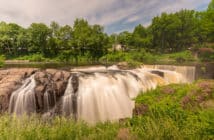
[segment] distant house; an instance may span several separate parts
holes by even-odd
[[[115,51],[125,51],[126,50],[126,46],[121,44],[113,44],[112,48],[114,52]]]

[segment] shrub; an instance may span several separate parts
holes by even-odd
[[[194,56],[193,56],[191,51],[182,51],[184,52],[180,52],[168,55],[170,56],[168,57],[177,61],[177,62],[190,61],[194,61],[195,60]]]
[[[35,62],[40,62],[45,61],[45,59],[42,54],[33,54],[29,59],[30,61]]]
[[[69,62],[71,60],[72,52],[70,51],[64,51],[60,53],[57,58],[59,58],[57,59],[63,62]]]
[[[1,68],[4,64],[5,57],[2,55],[0,55],[0,66]]]
[[[198,56],[199,54],[199,59],[202,61],[213,61],[214,59],[214,49],[210,48],[201,48],[200,47],[199,52]]]

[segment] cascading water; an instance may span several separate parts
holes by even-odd
[[[44,105],[44,109],[45,111],[49,111],[56,103],[56,95],[55,94],[51,94],[47,91],[45,91],[44,96],[44,102],[43,100]]]
[[[28,114],[32,113],[36,111],[36,104],[34,92],[34,88],[36,87],[36,83],[34,77],[34,75],[30,76],[32,77],[27,78],[23,85],[17,90],[14,92],[12,94],[10,98],[9,108],[9,112],[12,113],[19,115],[24,114]]]
[[[182,75],[183,77],[182,82],[186,82],[189,83],[194,81],[195,79],[195,74],[196,68],[193,66],[181,66],[165,65],[144,65],[143,68],[148,68],[152,69],[165,70],[173,72],[171,71],[173,71],[177,73]]]
[[[69,115],[73,116],[74,119],[77,119],[77,97],[78,83],[79,85],[78,80],[76,75],[69,77],[69,79],[68,84],[63,97],[62,100],[63,100],[62,103],[62,111],[63,115],[67,116]]]
[[[59,110],[61,110],[57,113],[66,116],[70,116],[78,120],[83,120],[89,123],[103,122],[108,120],[113,122],[122,118],[127,118],[132,117],[132,113],[134,106],[134,99],[141,91],[144,92],[148,90],[156,88],[159,85],[163,85],[171,83],[175,83],[186,82],[184,75],[180,74],[175,71],[163,70],[147,68],[139,68],[131,70],[120,70],[117,66],[113,66],[106,69],[107,68],[99,67],[97,71],[96,68],[90,68],[89,71],[86,69],[76,69],[71,72],[71,76],[68,80],[68,83],[63,95],[62,94],[62,98],[57,97],[60,100],[56,100],[56,96],[55,93],[44,90],[44,93],[42,95],[42,101],[46,112],[55,108],[55,106],[59,105]],[[25,83],[17,91],[13,92],[11,97],[10,102],[9,112],[17,114],[30,113],[36,112],[36,106],[35,91],[36,83],[33,76],[25,80]],[[60,102],[59,104],[56,102]]]

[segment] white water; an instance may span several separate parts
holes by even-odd
[[[72,75],[69,79],[62,101],[61,111],[63,115],[73,117],[79,120],[83,120],[89,123],[104,122],[108,120],[111,121],[116,121],[123,118],[128,118],[132,117],[132,112],[134,108],[134,103],[133,99],[141,92],[156,88],[159,85],[163,85],[171,83],[175,83],[188,82],[186,77],[180,73],[175,71],[163,70],[156,69],[158,71],[163,72],[163,77],[156,74],[152,74],[151,71],[155,69],[150,68],[141,68],[130,70],[119,70],[119,67],[113,66],[106,69],[99,67],[97,71],[96,68],[91,68],[87,71],[87,68],[79,70],[75,69],[74,72],[78,77],[79,80],[78,89],[75,94],[74,91],[72,81]],[[9,112],[17,114],[29,113],[36,112],[35,96],[34,89],[36,85],[34,78],[34,76],[32,76],[26,80],[22,87],[13,93],[10,99],[10,103]],[[44,94],[44,103],[47,108],[46,110],[50,110],[50,106],[52,99],[51,100],[47,91]],[[91,72],[86,74],[84,72]],[[54,98],[54,105],[56,101]]]
[[[30,76],[32,77],[27,78],[22,86],[17,90],[12,93],[10,99],[9,108],[9,112],[12,113],[19,115],[24,114],[28,114],[32,113],[36,111],[36,102],[34,93],[34,89],[36,85],[36,83],[34,79],[34,75]]]
[[[44,109],[45,111],[49,111],[56,103],[56,95],[55,94],[51,94],[47,92],[49,91],[45,91],[43,100],[45,101],[43,101],[44,105]]]
[[[64,95],[62,99],[63,100],[62,105],[62,111],[63,115],[67,115],[65,116],[71,115],[71,116],[75,114],[73,114],[74,110],[74,106],[72,100],[72,99],[75,95],[73,89],[71,79],[72,81],[72,75],[69,79],[66,90],[65,91]]]
[[[121,118],[128,118],[132,117],[132,113],[134,106],[134,102],[132,99],[136,97],[141,91],[145,92],[145,91],[156,88],[158,84],[159,85],[164,85],[170,83],[179,83],[183,81],[184,77],[180,74],[173,71],[161,70],[164,74],[164,78],[154,74],[150,73],[150,69],[139,68],[139,69],[130,70],[126,71],[109,71],[105,73],[99,72],[94,72],[93,74],[87,75],[79,76],[79,89],[76,95],[77,97],[77,115],[76,113],[78,119],[83,120],[89,123],[103,122],[109,120],[111,121],[118,120]],[[63,111],[66,114],[72,113],[72,104],[71,106],[72,96],[73,92],[71,84],[68,84],[63,101]],[[114,66],[107,69],[109,70],[119,70]],[[81,71],[88,71],[85,69],[81,69]]]
[[[165,70],[174,72],[178,73],[182,75],[184,79],[182,79],[183,81],[181,82],[185,82],[190,83],[194,81],[195,79],[195,71],[196,71],[194,66],[181,66],[165,65],[144,65],[143,68],[148,68],[152,69]],[[167,75],[166,77],[168,77]]]

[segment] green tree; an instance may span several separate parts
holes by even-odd
[[[1,22],[0,25],[0,40],[1,52],[7,55],[17,55],[18,50],[20,43],[19,45],[20,32],[23,28],[18,25],[14,23],[12,23],[6,24],[5,22]]]
[[[134,46],[135,46],[139,49],[143,48],[141,47],[145,48],[149,48],[150,47],[152,42],[151,41],[151,37],[149,33],[147,28],[146,28],[140,24],[139,25],[135,27],[134,31],[133,31],[131,44]]]
[[[186,49],[191,46],[197,42],[196,32],[197,24],[197,19],[194,11],[190,10],[182,10],[173,14],[169,14],[163,13],[160,17],[156,17],[153,19],[151,27],[153,39],[153,45],[161,52],[172,52],[181,51]]]
[[[107,34],[105,34],[103,33],[104,29],[102,26],[98,25],[95,25],[91,26],[91,36],[89,36],[89,42],[88,46],[90,51],[90,53],[92,57],[93,61],[98,61],[99,58],[106,52],[107,48],[106,48],[108,40]]]
[[[45,24],[41,23],[32,23],[28,29],[28,31],[30,38],[31,46],[30,51],[36,53],[34,52],[38,52],[45,56],[47,56],[49,54],[47,45],[48,43],[48,39],[50,38],[51,32],[51,31]]]
[[[89,43],[89,38],[91,35],[91,29],[87,21],[83,19],[76,19],[74,23],[73,30],[73,38],[70,43],[72,45],[73,55],[75,57],[75,61],[77,65],[78,63],[78,55],[82,55],[84,54],[84,50],[87,50],[89,46],[88,47]]]
[[[214,42],[214,0],[212,0],[209,5],[207,11],[204,12],[202,17],[202,21],[203,29],[206,33],[207,37],[207,41],[212,42]]]

